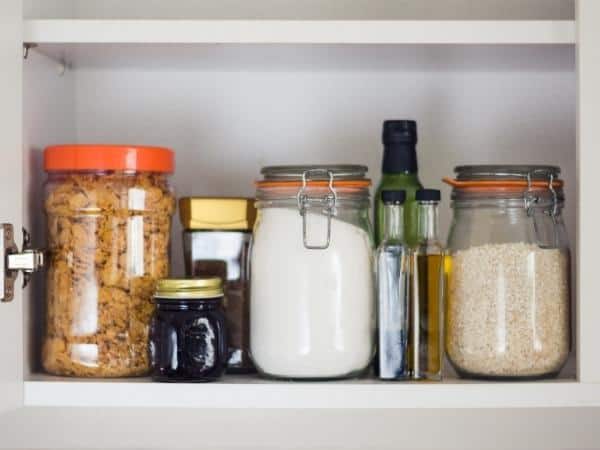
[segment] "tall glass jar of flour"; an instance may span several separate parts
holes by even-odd
[[[449,257],[446,261],[448,284],[446,308],[446,350],[450,361],[459,374],[466,377],[512,379],[542,378],[556,375],[566,362],[570,348],[570,318],[569,251],[562,213],[564,205],[563,181],[559,179],[560,168],[551,166],[463,166],[455,168],[457,178],[446,181],[453,186],[452,201],[454,216],[448,239]]]
[[[257,182],[257,203],[258,213],[252,251],[250,344],[252,357],[259,372],[265,376],[294,379],[330,379],[357,376],[367,370],[374,353],[375,310],[372,262],[372,229],[369,217],[369,180],[364,177],[368,169],[364,166],[338,165],[334,166],[283,166],[262,168],[263,180]]]

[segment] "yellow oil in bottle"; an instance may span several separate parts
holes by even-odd
[[[442,343],[441,338],[441,313],[444,282],[444,256],[440,254],[421,254],[417,252],[413,259],[413,274],[411,286],[411,295],[409,335],[409,362],[413,378],[437,380],[441,378]]]

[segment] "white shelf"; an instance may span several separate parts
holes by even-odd
[[[467,21],[447,20],[443,21],[427,20],[221,20],[65,20],[58,19],[41,20],[24,20],[23,41],[31,43],[49,43],[72,44],[80,43],[151,44],[249,43],[304,44],[575,44],[576,34],[574,21],[517,21],[509,20],[491,21],[471,20]]]
[[[184,384],[152,383],[148,379],[118,380],[77,380],[41,376],[25,383],[24,402],[26,406],[105,407],[176,407],[199,408],[248,408],[353,409],[376,408],[390,409],[421,408],[523,408],[546,407],[600,407],[600,385],[582,384],[572,380],[560,380],[536,382],[472,382],[453,380],[436,383],[389,383],[372,380],[356,380],[340,382],[273,382],[250,377],[226,377],[223,381],[203,384]]]

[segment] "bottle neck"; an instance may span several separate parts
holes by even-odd
[[[409,185],[407,186],[413,185],[417,187],[422,187],[417,173],[382,173],[381,182],[389,182],[397,184],[399,183],[403,185]]]
[[[427,242],[438,242],[438,225],[439,221],[438,202],[432,202],[418,202],[418,240],[420,243]]]
[[[385,174],[415,174],[418,172],[418,168],[416,152],[416,144],[410,143],[398,143],[396,144],[384,146],[384,151],[382,171]]]
[[[393,241],[402,242],[403,236],[404,221],[403,214],[403,205],[387,204],[384,207],[384,241]]]

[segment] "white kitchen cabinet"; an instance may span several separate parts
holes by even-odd
[[[383,383],[370,379],[323,383],[289,383],[228,376],[223,382],[199,385],[149,383],[147,379],[91,380],[59,378],[41,374],[37,362],[44,298],[43,276],[37,274],[24,292],[17,288],[13,302],[0,304],[0,446],[8,448],[262,448],[581,447],[600,447],[600,359],[598,353],[600,311],[594,269],[600,242],[600,215],[596,208],[600,99],[600,4],[595,0],[550,0],[308,1],[94,0],[3,0],[0,4],[0,125],[4,157],[0,166],[0,221],[31,230],[34,244],[43,244],[41,152],[45,145],[70,142],[108,142],[165,145],[176,149],[177,168],[173,181],[179,195],[251,195],[260,167],[267,164],[339,162],[367,164],[376,182],[381,158],[380,129],[383,118],[418,119],[420,171],[426,185],[438,185],[455,165],[473,163],[540,163],[561,165],[566,183],[567,203],[566,216],[573,251],[574,345],[571,363],[557,380],[521,383],[471,382],[448,377],[441,383]],[[179,225],[175,219],[173,257],[175,273],[183,271]],[[443,229],[449,223],[448,189],[444,188]],[[23,60],[23,44],[35,45]]]

